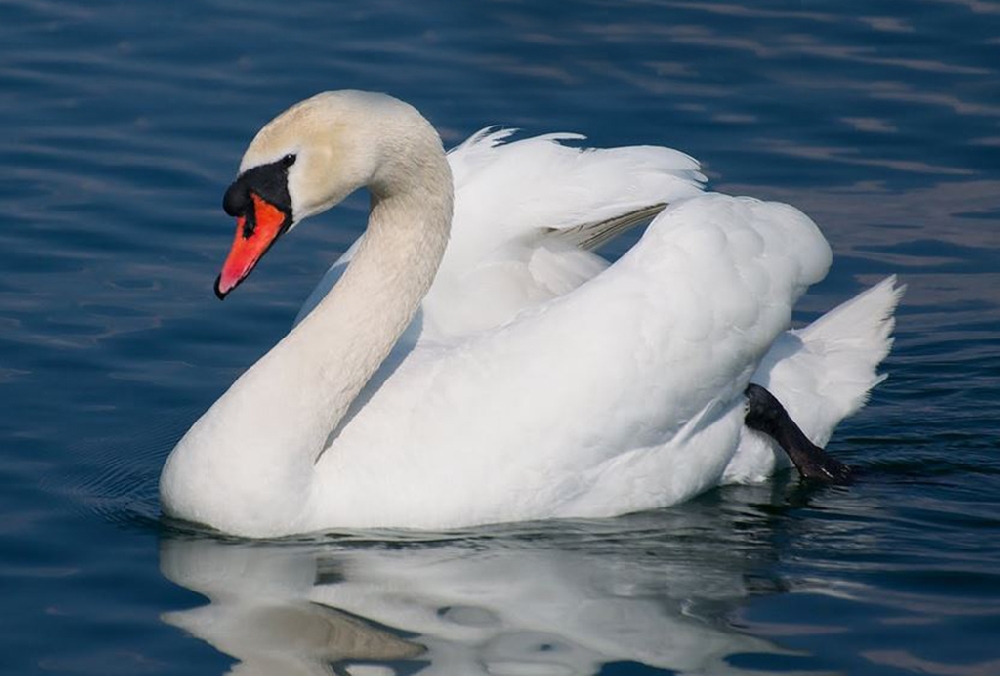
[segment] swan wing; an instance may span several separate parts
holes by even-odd
[[[593,232],[602,230],[600,223],[615,223],[618,232],[623,232],[622,222],[634,225],[652,217],[659,208],[637,219],[621,221],[621,216],[696,195],[701,192],[705,178],[696,159],[670,148],[654,146],[630,146],[604,149],[569,146],[562,142],[585,139],[581,134],[556,133],[505,142],[515,130],[483,130],[449,153],[456,189],[456,223],[452,237],[458,251],[470,250],[480,254],[495,250],[497,245],[524,239],[533,242],[553,235],[589,250],[598,245]]]
[[[456,207],[452,238],[433,287],[423,302],[423,339],[440,341],[489,330],[512,320],[521,312],[569,292],[605,270],[608,262],[590,251],[629,228],[649,220],[667,204],[700,194],[704,178],[695,159],[669,148],[647,146],[595,149],[569,146],[563,142],[583,138],[576,134],[558,133],[507,142],[508,130],[478,134],[451,154],[456,173]]]

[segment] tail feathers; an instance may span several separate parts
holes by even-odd
[[[872,388],[887,376],[877,374],[876,369],[892,347],[893,313],[905,290],[897,281],[895,276],[891,276],[870,289],[836,307],[805,328],[785,333],[772,346],[751,378],[752,382],[765,386],[784,406],[791,418],[812,442],[821,447],[826,445],[838,423],[864,406]],[[758,481],[773,472],[775,468],[789,465],[788,456],[768,437],[744,427],[737,452],[725,470],[723,483]]]
[[[892,275],[878,284],[831,310],[806,327],[796,332],[806,342],[818,340],[835,342],[851,349],[867,353],[872,366],[878,363],[888,354],[892,344],[891,333],[895,325],[894,312],[906,289],[905,285],[899,285],[896,276]]]
[[[893,342],[891,335],[895,324],[893,313],[905,290],[905,286],[899,285],[895,276],[891,276],[870,289],[849,300],[827,313],[805,328],[790,332],[781,338],[765,357],[752,380],[769,388],[786,406],[792,417],[813,441],[822,446],[829,440],[834,428],[840,421],[856,412],[865,405],[873,387],[886,377],[877,373],[877,366],[888,354]]]
[[[895,326],[894,312],[905,291],[905,286],[898,284],[894,274],[861,294],[839,306],[797,333],[810,349],[821,350],[829,366],[821,372],[823,376],[819,392],[832,403],[831,412],[839,417],[830,423],[834,425],[840,420],[855,413],[867,403],[871,388],[887,377],[876,373],[877,367],[888,354],[893,344],[892,332]]]

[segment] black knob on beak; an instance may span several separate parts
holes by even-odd
[[[244,215],[250,207],[250,192],[247,183],[241,178],[231,184],[224,194],[223,203],[223,208],[227,214],[234,217]]]

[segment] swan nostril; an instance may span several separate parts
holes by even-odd
[[[250,239],[253,235],[256,228],[256,219],[253,211],[251,208],[245,215],[237,217],[237,222],[240,228],[243,239]]]

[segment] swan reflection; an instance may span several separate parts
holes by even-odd
[[[161,569],[168,579],[208,598],[206,606],[166,614],[163,620],[196,636],[237,660],[233,674],[597,674],[608,663],[632,662],[683,673],[739,674],[746,673],[726,659],[736,654],[785,652],[771,643],[736,631],[726,620],[750,593],[747,579],[761,579],[774,555],[767,520],[744,500],[724,504],[693,504],[668,511],[604,521],[534,524],[437,536],[359,533],[331,536],[323,540],[265,544],[221,541],[202,537],[166,536],[161,545]],[[741,491],[766,491],[761,487],[729,490],[729,497]]]

